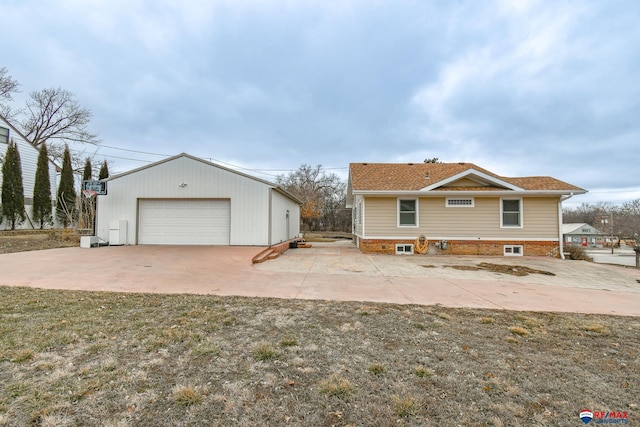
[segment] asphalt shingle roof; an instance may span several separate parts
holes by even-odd
[[[469,170],[476,171],[525,190],[538,191],[553,191],[586,192],[581,188],[548,176],[522,177],[502,177],[472,163],[350,163],[350,170],[351,187],[353,191],[417,191],[440,182]],[[481,183],[477,186],[455,186],[455,183],[450,183],[454,186],[434,189],[433,191],[443,190],[452,191],[491,191],[500,190],[505,188],[495,185],[485,185]]]

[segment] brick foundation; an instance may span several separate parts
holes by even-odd
[[[547,256],[556,258],[560,258],[559,249],[559,245],[557,241],[522,241],[517,240],[507,241],[467,240],[447,240],[447,249],[441,249],[435,245],[436,242],[430,241],[428,254],[457,255],[469,255],[500,256],[504,255],[503,245],[519,245],[523,247],[523,255],[528,256]],[[395,254],[395,244],[415,244],[415,240],[407,240],[401,239],[395,240],[373,239],[363,239],[356,237],[358,241],[360,250],[366,253],[376,253]]]

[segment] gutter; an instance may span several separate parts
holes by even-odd
[[[407,196],[422,197],[437,197],[454,196],[458,197],[467,196],[484,197],[507,196],[559,196],[564,196],[570,191],[570,197],[576,194],[585,194],[587,191],[554,190],[524,190],[520,191],[508,190],[467,191],[459,190],[452,191],[440,190],[422,191],[420,190],[359,190],[353,191],[353,195],[389,197]]]
[[[564,251],[564,242],[563,238],[564,238],[562,230],[563,221],[562,216],[562,203],[567,200],[573,197],[574,193],[572,191],[569,195],[560,197],[558,204],[558,208],[559,240],[559,246],[560,256],[562,260],[565,260]]]

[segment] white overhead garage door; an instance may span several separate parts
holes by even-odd
[[[138,244],[194,245],[229,245],[230,215],[230,201],[201,199],[194,200],[168,199],[157,200],[153,199],[140,199],[139,204],[139,227]]]

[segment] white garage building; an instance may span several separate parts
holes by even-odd
[[[300,201],[277,185],[183,153],[178,155],[107,179],[107,194],[97,196],[96,234],[102,242],[114,244],[203,245],[271,246],[297,237],[300,231]]]

